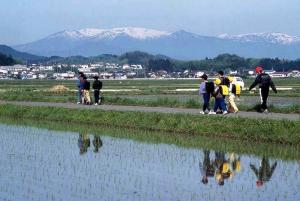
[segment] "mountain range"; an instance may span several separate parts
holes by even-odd
[[[46,58],[42,56],[38,56],[24,52],[17,51],[14,49],[8,46],[4,45],[0,45],[0,54],[4,54],[5,55],[10,56],[15,59],[19,61],[27,61],[31,62],[36,61],[41,61],[45,59],[47,59]]]
[[[203,36],[182,30],[175,32],[169,32],[143,28],[129,27],[124,28],[104,29],[86,29],[58,32],[40,40],[25,44],[14,46],[15,49],[20,51],[43,56],[71,56],[75,55],[92,56],[103,54],[113,54],[118,55],[132,51],[142,51],[154,54],[162,54],[176,59],[185,60],[203,59],[207,57],[211,58],[224,53],[236,54],[243,57],[260,58],[273,58],[296,59],[300,58],[300,37],[287,35],[282,33],[257,33],[237,35],[232,35],[224,34],[217,36]]]

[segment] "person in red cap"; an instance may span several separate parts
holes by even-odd
[[[270,86],[275,93],[277,93],[277,92],[276,88],[270,76],[267,74],[263,72],[263,68],[259,66],[258,65],[255,69],[257,76],[255,80],[249,88],[249,91],[253,88],[258,84],[259,84],[260,91],[261,105],[261,112],[268,113],[267,106],[267,99],[269,95],[269,90]]]

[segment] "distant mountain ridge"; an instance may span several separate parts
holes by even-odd
[[[273,33],[258,33],[244,34],[236,35],[222,34],[218,36],[219,38],[226,39],[231,39],[244,42],[267,42],[275,44],[292,44],[299,43],[300,41],[300,37],[294,36],[290,36],[286,34],[275,32]]]
[[[35,55],[24,52],[20,52],[8,46],[4,45],[0,45],[0,53],[5,55],[10,56],[17,60],[22,61],[39,61],[45,59],[45,57]]]
[[[89,56],[93,56],[103,54],[113,54],[118,55],[132,51],[141,51],[148,52],[152,54],[162,54],[174,58],[184,60],[202,59],[206,57],[214,57],[220,54],[226,53],[235,54],[245,57],[260,58],[268,57],[275,58],[295,59],[300,58],[300,37],[292,36],[281,33],[261,33],[234,35],[223,34],[217,37],[209,36],[203,36],[182,30],[173,33],[169,32],[143,28],[131,27],[122,27],[124,28],[104,29],[85,29],[69,31],[64,31],[53,34],[43,39],[27,44],[15,46],[17,50],[45,56],[72,56],[76,55]]]

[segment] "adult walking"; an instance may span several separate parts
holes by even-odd
[[[100,91],[102,87],[102,82],[100,81],[98,76],[94,76],[94,80],[95,79],[93,83],[93,87],[92,85],[94,91],[94,95],[95,105],[101,104],[101,100],[99,96],[100,96]]]
[[[275,93],[277,93],[276,87],[275,86],[270,76],[264,72],[263,73],[263,68],[259,66],[258,65],[255,69],[257,76],[255,80],[249,88],[249,91],[253,88],[258,84],[259,84],[260,95],[261,101],[261,112],[268,113],[267,105],[267,101],[269,94],[269,90],[270,86]]]

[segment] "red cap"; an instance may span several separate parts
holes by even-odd
[[[256,186],[258,187],[262,187],[263,185],[263,181],[259,180],[257,181],[256,182]]]
[[[255,69],[256,74],[257,73],[261,73],[263,70],[264,69],[260,66],[257,66]]]

